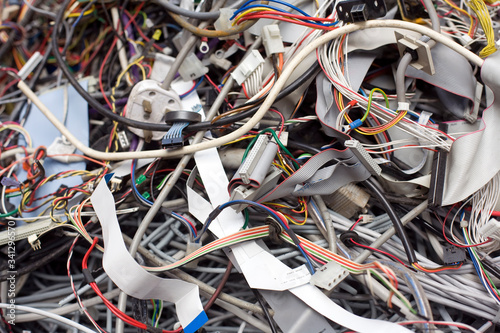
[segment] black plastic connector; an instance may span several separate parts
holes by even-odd
[[[183,138],[181,135],[180,137],[168,138],[164,137],[161,142],[163,148],[169,148],[182,147],[183,145]]]
[[[441,206],[443,197],[444,186],[446,173],[446,162],[448,153],[445,151],[439,149],[438,152],[434,153],[430,185],[428,196],[429,202],[429,207],[434,207]]]
[[[449,265],[454,264],[458,262],[464,262],[466,259],[466,254],[464,250],[455,246],[451,245],[444,247],[443,258],[443,260],[444,264]]]
[[[336,7],[337,12],[339,19],[347,23],[361,22],[382,17],[386,15],[387,12],[385,2],[382,0],[346,0],[338,3]]]
[[[358,4],[353,6],[350,12],[352,20],[355,22],[360,22],[368,20],[368,12],[366,4]]]

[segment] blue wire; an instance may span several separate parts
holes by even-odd
[[[285,230],[287,230],[290,228],[282,221],[281,217],[276,214],[273,210],[262,204],[255,202],[247,200],[233,200],[220,205],[220,209],[224,209],[225,208],[231,204],[235,203],[252,205],[253,206],[257,206],[265,210],[276,219]]]
[[[136,186],[135,177],[136,164],[137,160],[133,160],[131,178],[132,187],[134,191],[141,200],[150,205],[153,205],[153,202],[150,201],[143,197],[141,193],[138,190]],[[191,234],[193,238],[196,237],[196,231],[186,219],[182,216],[172,211],[172,215],[174,215],[181,219],[189,229]]]
[[[233,200],[220,205],[218,208],[220,211],[228,207],[233,204],[245,204],[259,207],[263,209],[276,219],[285,230],[291,230],[283,221],[280,216],[279,216],[271,209],[264,205],[257,202],[246,200]],[[301,243],[295,244],[305,259],[311,274],[315,273],[314,267],[309,257],[305,252],[301,246]],[[198,243],[204,233],[208,228],[212,221],[207,219],[202,229],[198,235],[195,239],[195,242]]]
[[[140,199],[144,201],[146,203],[150,205],[153,205],[153,202],[150,201],[143,197],[141,193],[138,190],[136,186],[135,178],[135,174],[136,164],[137,160],[133,160],[132,165],[132,169],[131,178],[132,188],[139,198]]]
[[[197,83],[196,83],[194,87],[187,92],[181,95],[179,95],[180,98],[184,98],[185,97],[198,88],[198,87],[202,82],[204,78],[203,75]]]
[[[251,5],[244,7],[242,7],[236,11],[234,13],[230,20],[234,19],[237,15],[243,11],[254,8],[262,8],[262,7],[278,11],[284,13],[289,13],[289,12],[283,9],[277,7],[261,4],[263,5]],[[339,22],[327,23],[321,23],[317,21],[311,20],[302,20],[316,25],[324,26],[328,26],[327,27],[336,25]],[[304,16],[311,17],[310,15],[304,13]]]
[[[181,215],[174,212],[172,212],[172,216],[173,215],[177,217],[183,221],[184,221],[184,223],[188,228],[189,229],[191,234],[193,238],[196,237],[196,231],[192,226],[187,220],[186,218],[185,218]]]
[[[488,284],[485,283],[483,278],[481,278],[481,270],[478,262],[477,262],[472,250],[470,247],[467,247],[467,251],[468,251],[476,271],[482,284],[484,288],[495,294],[495,291],[490,288]],[[464,237],[465,243],[468,245],[466,234],[464,229],[462,229],[462,230]]]
[[[298,12],[305,16],[312,17],[306,13],[299,8],[289,3],[278,0],[268,0],[271,2],[278,3],[293,9]],[[241,8],[237,10],[230,19],[230,20],[234,19],[235,16],[244,9],[244,7],[253,2],[257,1],[259,0],[249,0],[240,7]]]
[[[167,28],[171,28],[175,30],[180,32],[181,30],[182,32],[182,28],[174,24],[168,23],[166,25]]]

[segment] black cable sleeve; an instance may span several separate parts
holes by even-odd
[[[417,259],[413,248],[405,231],[402,223],[391,204],[386,198],[383,192],[379,188],[373,181],[371,177],[364,181],[363,185],[375,195],[384,208],[391,220],[398,236],[401,240],[403,246],[405,250],[409,263],[416,263]]]
[[[84,280],[87,284],[94,283],[95,283],[95,280],[92,274],[89,269],[82,269],[82,272]]]

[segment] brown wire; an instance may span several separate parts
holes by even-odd
[[[222,290],[228,279],[230,275],[233,265],[231,261],[229,261],[225,272],[220,283],[217,288],[208,301],[204,307],[204,311],[207,312],[211,307],[214,303],[217,298],[222,291]]]

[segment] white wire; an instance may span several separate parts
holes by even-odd
[[[75,328],[82,332],[89,333],[96,333],[96,332],[84,326],[69,319],[53,313],[43,310],[26,306],[20,305],[15,305],[15,309],[21,311],[33,313],[41,315],[48,318],[53,319],[60,322]],[[0,303],[0,308],[7,309],[12,305],[4,303]]]
[[[318,53],[321,62],[329,79],[338,91],[344,96],[351,100],[356,100],[361,108],[366,111],[369,99],[352,90],[347,77],[344,73],[343,67],[338,61],[338,55],[342,44],[341,39],[337,39],[328,46],[321,46]],[[433,128],[425,127],[409,119],[404,120],[395,125],[403,131],[413,136],[430,143],[429,146],[442,148],[449,151],[451,147],[451,142],[442,139],[442,133],[437,131]],[[372,100],[372,107],[370,111],[372,115],[384,122],[390,121],[396,114],[393,110],[388,109],[374,100]],[[340,115],[337,119],[337,130],[341,131],[343,122],[339,119]],[[342,117],[347,110],[341,113]],[[347,45],[345,45],[344,50],[347,50]],[[346,52],[343,57],[348,57]],[[344,43],[347,44],[347,37]]]
[[[128,159],[161,157],[162,158],[172,158],[223,145],[236,139],[247,133],[259,122],[269,109],[293,72],[308,55],[319,47],[346,34],[360,30],[384,27],[405,29],[418,32],[428,36],[436,41],[441,43],[460,54],[479,67],[483,64],[483,59],[444,36],[426,27],[413,23],[396,20],[372,20],[343,26],[324,34],[313,40],[291,59],[279,78],[270,90],[268,95],[254,115],[238,129],[216,139],[199,143],[174,150],[156,150],[136,152],[128,152],[106,153],[95,150],[85,145],[80,141],[54,116],[50,110],[34,93],[24,81],[18,82],[18,87],[40,110],[67,139],[78,149],[88,156],[98,159],[110,161]],[[437,133],[425,133],[421,127],[414,128],[409,125],[406,131],[413,132],[415,136],[429,135]]]

